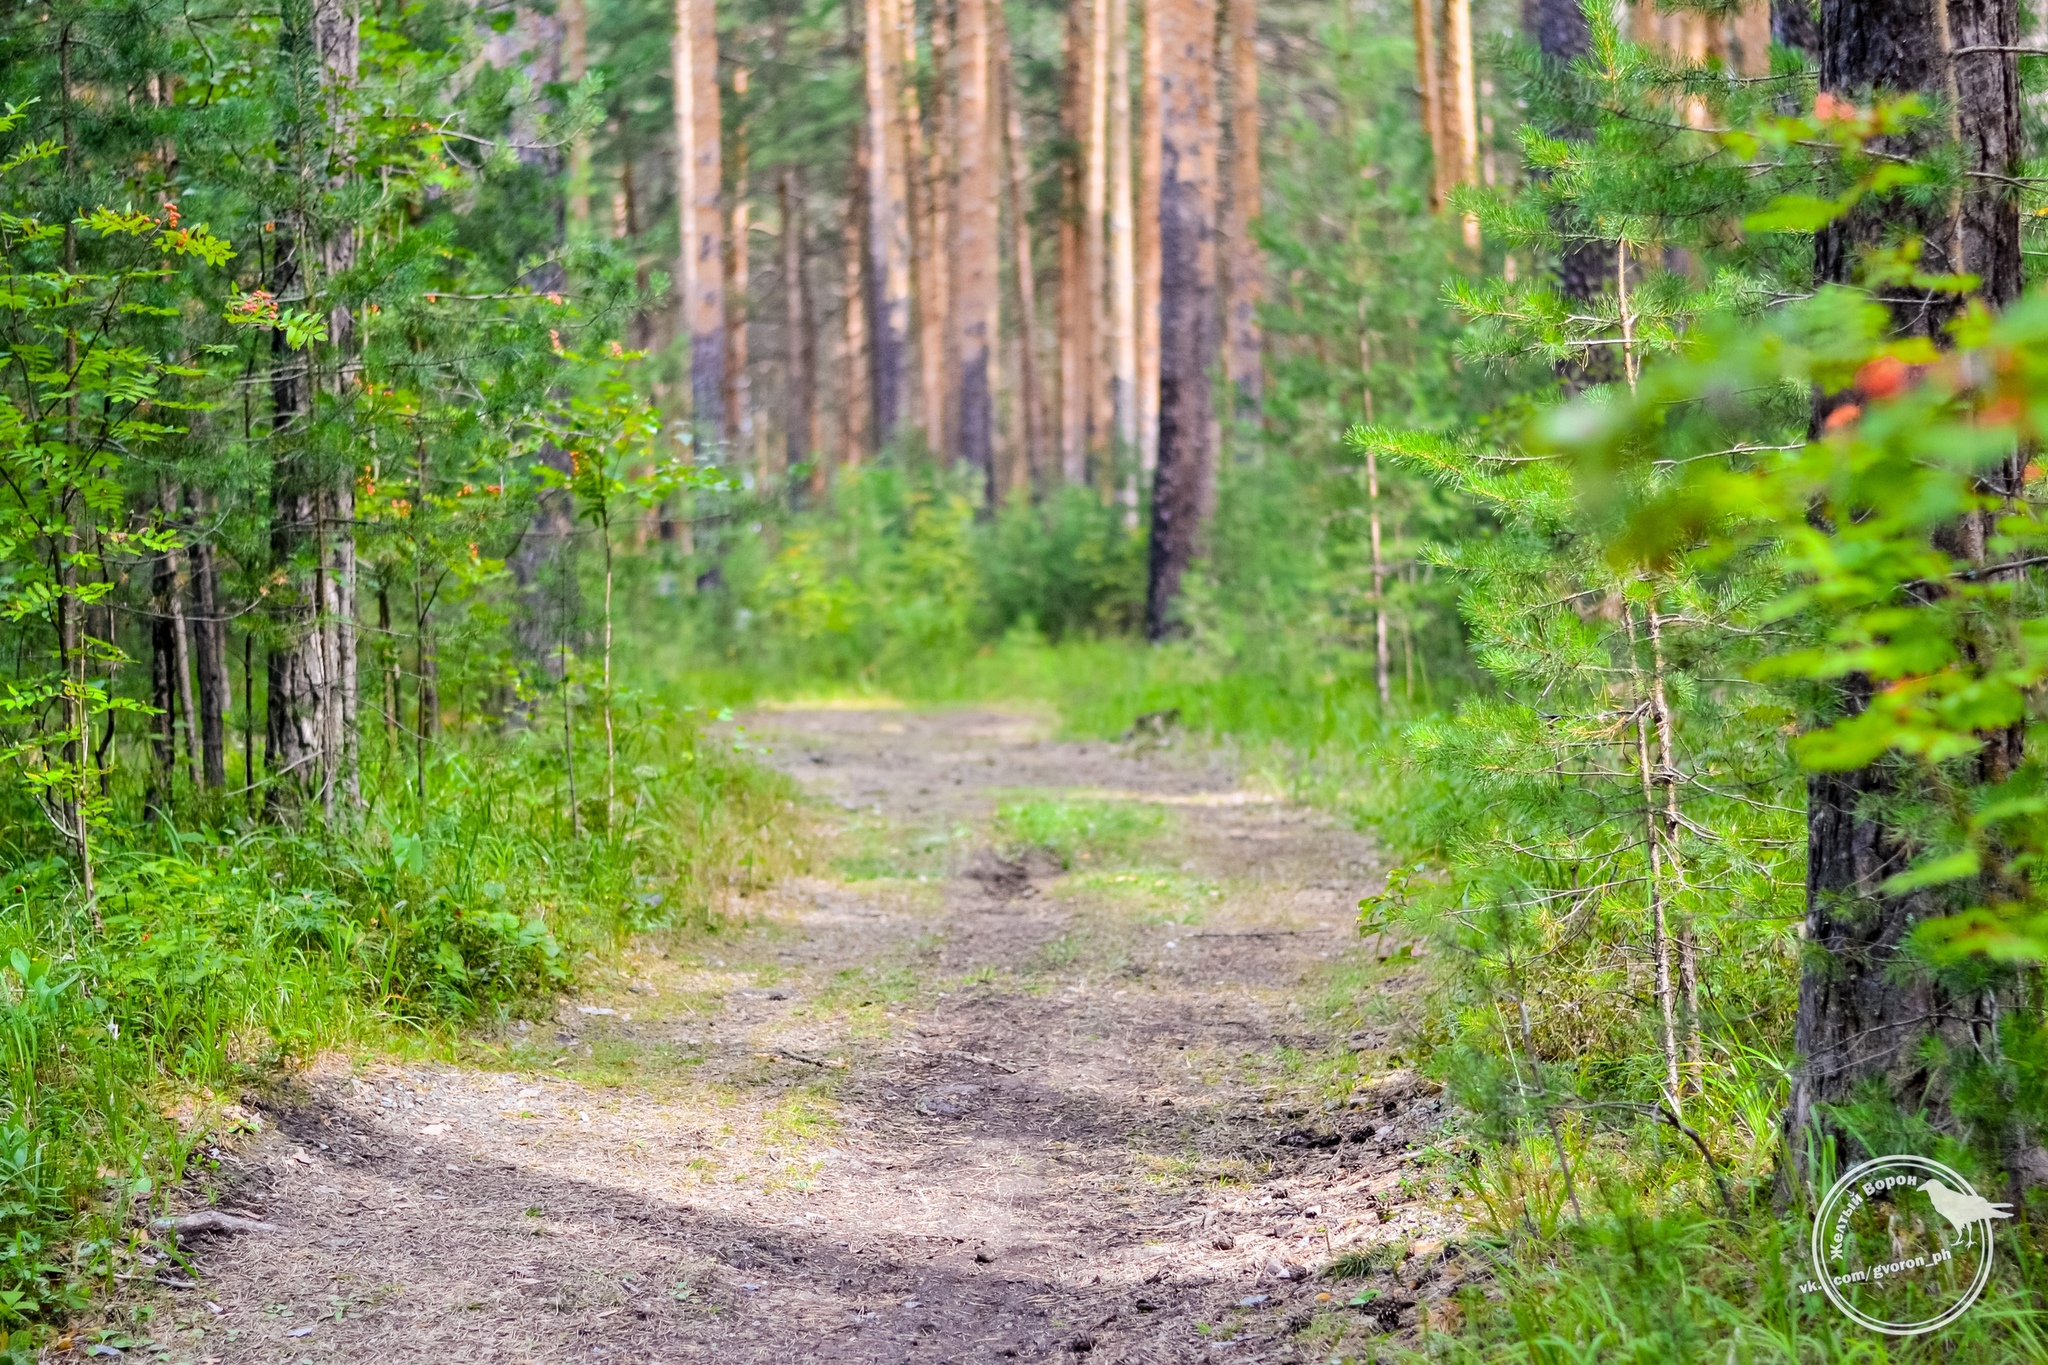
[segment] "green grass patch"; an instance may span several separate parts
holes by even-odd
[[[1166,814],[1161,808],[1133,802],[1050,800],[1038,799],[1006,804],[998,809],[994,828],[999,842],[1013,850],[1040,849],[1053,855],[1065,869],[1080,865],[1129,866],[1169,828]]]

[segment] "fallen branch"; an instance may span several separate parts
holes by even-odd
[[[152,1231],[171,1233],[174,1238],[181,1239],[209,1233],[227,1235],[260,1232],[275,1232],[281,1230],[277,1225],[251,1217],[210,1209],[176,1216],[155,1219],[148,1225]]]
[[[995,1059],[957,1049],[947,1049],[941,1054],[948,1058],[968,1061],[987,1066],[1008,1074],[1016,1074],[1019,1068]]]

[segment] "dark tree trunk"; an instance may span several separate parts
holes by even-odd
[[[804,225],[801,196],[794,167],[783,168],[778,187],[782,240],[782,267],[786,322],[785,369],[787,387],[785,421],[787,467],[793,469],[816,458],[815,395],[816,351],[803,272]]]
[[[1546,59],[1546,65],[1558,71],[1589,52],[1591,34],[1582,6],[1575,0],[1526,0],[1523,16],[1524,28]],[[1584,301],[1597,297],[1609,283],[1614,263],[1614,250],[1603,242],[1566,242],[1560,251],[1556,269],[1558,288],[1565,300]],[[1559,368],[1568,385],[1608,381],[1619,377],[1619,367],[1604,347],[1594,349],[1587,361],[1567,361]],[[1548,130],[1553,136],[1584,137],[1587,129],[1562,126]]]
[[[1908,1111],[1926,1106],[1938,1117],[1943,1103],[1920,1045],[1931,1033],[1966,1044],[1988,1026],[1995,1002],[1982,985],[1960,990],[1909,959],[1905,941],[1921,921],[1953,910],[1970,889],[1888,896],[1877,890],[1884,879],[1909,864],[1922,845],[1896,812],[1917,803],[1912,765],[1888,759],[1863,770],[1815,775],[1809,780],[1808,959],[1801,983],[1795,1043],[1802,1059],[1790,1119],[1795,1137],[1817,1129],[1845,1138],[1824,1110],[1878,1086]],[[1947,135],[1960,139],[1967,169],[2000,177],[2014,174],[2020,150],[2020,110],[2014,58],[2010,52],[1956,49],[2010,47],[2016,43],[2016,12],[2010,0],[1824,0],[1819,25],[1820,89],[1862,104],[1877,91],[1920,91],[1936,109],[1953,109],[1947,126],[1893,139],[1885,151],[1919,156]],[[2022,280],[2017,207],[1999,180],[1968,179],[1955,197],[1915,202],[1896,195],[1868,201],[1819,235],[1815,272],[1821,282],[1845,282],[1866,250],[1911,236],[1923,240],[1922,270],[1974,274],[1982,281],[1974,296],[1996,309],[2017,298]],[[1963,296],[1888,284],[1884,292],[1899,334],[1936,338],[1967,304]],[[1943,547],[1965,559],[1982,559],[1988,513],[1978,513],[1942,532]],[[2020,735],[1988,736],[1985,777],[2001,778],[2018,759]],[[1851,677],[1836,700],[1851,715],[1868,703],[1869,682]],[[1995,474],[2006,494],[2017,492],[2018,468]],[[1845,395],[1816,402],[1817,421]]]
[[[193,624],[198,677],[198,698],[204,784],[209,788],[219,790],[226,786],[225,753],[226,719],[230,704],[226,625],[221,606],[217,554],[212,542],[201,535],[192,546],[193,578],[196,612]],[[211,504],[201,500],[194,505],[203,512]]]
[[[1215,0],[1168,0],[1162,7],[1162,53],[1160,80],[1162,147],[1160,203],[1161,313],[1160,424],[1149,552],[1146,629],[1149,640],[1162,640],[1176,628],[1174,612],[1183,577],[1199,551],[1203,526],[1213,501],[1216,425],[1210,373],[1217,360],[1217,127],[1215,101]]]
[[[176,759],[176,645],[172,601],[175,585],[173,560],[168,553],[154,557],[149,618],[151,653],[151,704],[156,711],[151,729],[152,764],[145,800],[145,814],[153,820],[170,811],[175,787]]]
[[[1812,0],[1771,0],[1770,9],[1771,38],[1776,43],[1811,57],[1818,51],[1820,41],[1819,27],[1816,21]]]

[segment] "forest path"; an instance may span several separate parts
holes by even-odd
[[[193,1362],[1010,1362],[1322,1361],[1414,1324],[1458,1279],[1420,1155],[1440,1106],[1395,1065],[1416,969],[1378,962],[1352,931],[1357,899],[1378,879],[1364,838],[1241,784],[1208,752],[1052,741],[1042,717],[1005,712],[818,709],[759,712],[739,733],[812,794],[816,869],[737,902],[745,927],[711,937],[646,938],[557,1018],[480,1041],[459,1064],[321,1064],[238,1159],[244,1169],[224,1204],[259,1214],[281,1230],[199,1244],[196,1288],[156,1291],[155,1339]],[[1309,1273],[1350,1251],[1375,1257],[1369,1290]]]

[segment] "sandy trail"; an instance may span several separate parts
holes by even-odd
[[[1372,1343],[1444,1305],[1458,1268],[1436,1249],[1451,1229],[1417,1157],[1439,1121],[1438,1103],[1406,1083],[1352,1087],[1391,1069],[1412,980],[1372,963],[1351,931],[1356,900],[1376,876],[1361,837],[1250,789],[1213,758],[1049,741],[1042,719],[1007,713],[820,709],[759,713],[740,734],[812,793],[820,850],[812,872],[737,903],[745,926],[710,938],[649,936],[559,1016],[483,1041],[458,1064],[321,1063],[270,1114],[265,1137],[228,1154],[221,1203],[269,1219],[280,1231],[198,1243],[191,1288],[167,1265],[150,1322],[128,1334],[189,1362],[532,1361],[1160,1362],[1370,1359]],[[1109,833],[1071,846],[1069,868],[1045,853],[1000,857],[994,813],[1024,802],[1044,820],[1093,821]],[[1344,1252],[1378,1252],[1377,1277],[1339,1282],[1307,1274]]]

